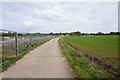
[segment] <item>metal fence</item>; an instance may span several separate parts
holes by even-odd
[[[59,37],[59,35],[48,35],[42,34],[26,33],[18,33],[14,31],[0,29],[1,32],[0,33],[1,34],[0,39],[0,47],[1,47],[0,51],[1,53],[0,58],[2,58],[2,60],[0,60],[0,65],[6,62],[7,61],[8,61],[12,58],[22,54],[23,53],[24,53],[30,50],[35,48],[41,44],[52,38]]]
[[[2,51],[1,53],[2,49],[0,46],[0,63],[2,63]],[[0,74],[2,71],[2,66],[0,64]]]

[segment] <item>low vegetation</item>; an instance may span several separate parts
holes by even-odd
[[[60,37],[59,41],[61,48],[64,54],[64,55],[69,63],[71,68],[72,68],[75,74],[75,77],[78,78],[113,78],[113,76],[105,71],[101,66],[99,66],[95,63],[91,61],[87,58],[83,56],[83,55],[79,53],[70,46],[61,38]]]
[[[19,47],[19,53],[20,55],[16,57],[15,46],[15,44],[11,44],[5,45],[3,46],[2,44],[2,62],[4,62],[6,63],[2,64],[2,71],[5,71],[10,65],[14,63],[20,59],[26,54],[30,52],[32,50],[44,43],[49,40],[51,39],[43,38],[45,39],[33,40],[31,45],[29,42],[27,42],[17,43],[19,44],[18,49]],[[5,62],[6,60],[7,62]]]
[[[118,62],[119,64],[118,55],[118,35],[111,35],[107,36],[78,36],[80,37],[76,36],[78,37],[74,36],[68,37],[63,38],[75,47],[85,53],[91,56],[92,57],[94,57],[102,61],[107,64],[116,69],[119,69]]]

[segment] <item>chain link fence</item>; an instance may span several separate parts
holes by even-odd
[[[2,49],[1,48],[2,55],[2,59],[1,64],[10,59],[10,58],[15,56],[16,51],[15,40],[15,34],[17,34],[13,31],[1,30],[1,34],[0,38],[1,36],[0,46]]]
[[[0,63],[2,63],[2,48],[0,46]],[[0,75],[2,71],[2,66],[0,64]]]
[[[0,32],[1,30],[0,35],[1,35],[0,38],[0,48],[1,46],[0,53],[1,51],[0,60],[1,58],[0,62],[0,66],[1,65],[6,62],[13,58],[14,57],[18,56],[37,47],[47,41],[53,38],[58,37],[60,36],[58,35],[51,35],[41,34],[37,33],[39,34],[34,33],[36,34],[32,33],[18,33],[14,31],[4,30],[1,29]]]

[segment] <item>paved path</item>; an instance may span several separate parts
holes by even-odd
[[[38,47],[32,51],[28,54],[24,56],[21,60],[17,61],[15,65],[11,67],[6,71],[3,74],[3,78],[73,78],[73,74],[65,58],[64,58],[59,46],[58,41],[59,38],[54,38],[56,39],[53,39],[46,43]]]

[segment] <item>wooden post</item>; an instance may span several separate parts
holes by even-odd
[[[31,32],[30,34],[30,48],[32,44],[31,37]]]
[[[17,34],[17,32],[15,32],[15,44],[16,52],[16,56],[18,56],[18,42],[17,37],[18,39]]]

